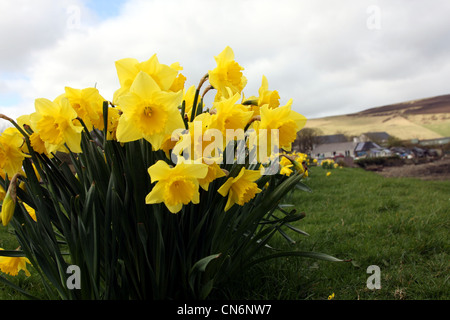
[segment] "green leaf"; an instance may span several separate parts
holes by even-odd
[[[250,267],[258,263],[272,259],[277,258],[291,256],[304,257],[333,262],[344,262],[347,260],[343,260],[339,259],[327,254],[317,252],[299,251],[292,251],[288,252],[281,252],[273,254],[268,255],[252,261],[248,263],[245,267],[246,268]]]
[[[211,261],[220,257],[221,254],[214,254],[209,256],[208,256],[201,259],[194,264],[191,269],[189,273],[189,283],[191,287],[191,288],[195,293],[195,282],[199,274],[205,272],[206,268]]]
[[[192,122],[196,115],[196,110],[198,99],[200,92],[199,88],[197,88],[195,94],[192,109],[191,111],[191,115],[190,122],[191,120]]]
[[[11,257],[26,257],[25,253],[23,251],[13,250],[0,250],[0,256]]]
[[[289,224],[285,224],[286,226],[287,227],[292,230],[300,234],[307,236],[309,236],[309,234],[308,233],[297,228]]]
[[[107,137],[108,129],[108,108],[109,102],[107,101],[103,101],[103,106],[102,104],[103,110],[104,129],[103,133],[104,137],[104,141],[106,141]]]
[[[308,192],[312,192],[311,188],[308,187],[308,186],[301,182],[298,182],[295,187],[297,189]]]

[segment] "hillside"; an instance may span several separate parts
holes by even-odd
[[[308,119],[306,127],[320,129],[323,135],[342,133],[348,135],[359,135],[365,132],[375,131],[377,132],[384,131],[391,135],[401,139],[431,139],[450,136],[450,94],[440,96],[404,102],[372,108],[351,114],[312,119]]]

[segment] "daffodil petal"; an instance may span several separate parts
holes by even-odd
[[[160,160],[155,163],[155,164],[148,168],[148,172],[151,178],[151,182],[160,181],[158,180],[168,179],[166,178],[170,176],[171,167],[164,161]]]

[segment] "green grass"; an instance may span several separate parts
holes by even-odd
[[[17,276],[11,276],[0,272],[0,276],[10,282],[22,288],[31,294],[36,297],[44,297],[44,289],[41,283],[39,275],[35,271],[31,265],[27,264],[27,268],[32,275],[28,278],[22,270]],[[9,226],[6,227],[0,226],[0,248],[7,250],[14,250],[18,247],[18,243]],[[0,300],[21,300],[28,299],[21,293],[0,282]]]
[[[443,137],[447,137],[450,136],[450,126],[449,122],[446,122],[442,123],[424,124],[422,126],[435,132],[443,136]]]
[[[417,300],[450,298],[449,227],[450,199],[450,181],[425,181],[409,178],[385,178],[373,173],[358,169],[346,168],[329,170],[333,173],[328,178],[323,168],[312,168],[306,184],[312,188],[312,193],[295,190],[286,201],[296,205],[297,209],[306,213],[306,217],[294,225],[311,235],[304,236],[291,232],[287,232],[297,243],[291,246],[280,235],[271,243],[274,247],[292,250],[315,251],[329,254],[342,259],[351,259],[351,262],[336,263],[304,258],[290,257],[268,261],[257,265],[221,290],[214,293],[210,299],[249,299],[253,300],[276,299],[288,300],[299,299],[317,300],[326,299],[334,292],[335,299],[358,300],[389,300],[400,299]],[[30,267],[32,275],[29,279],[23,275],[17,278],[7,277],[10,281],[23,285],[38,296],[43,292],[38,277]],[[366,285],[369,276],[366,272],[369,265],[378,265],[381,270],[381,290],[369,290]],[[0,247],[13,250],[18,244],[3,226],[0,230]],[[21,295],[0,284],[0,300],[23,299]]]
[[[242,299],[326,299],[335,292],[335,299],[356,300],[382,299],[386,300],[401,299],[418,300],[450,298],[449,265],[449,241],[450,181],[425,181],[409,178],[385,178],[365,170],[348,168],[329,170],[333,173],[328,178],[323,168],[312,168],[307,183],[314,191],[310,193],[295,190],[289,202],[306,213],[306,217],[295,225],[311,235],[307,237],[289,233],[297,242],[291,249],[295,250],[323,252],[342,259],[352,259],[351,262],[337,263],[290,257],[260,264],[230,286],[224,297]],[[371,290],[367,289],[367,268],[372,265],[380,266],[381,273],[381,290]],[[289,248],[280,236],[272,245],[279,248]]]

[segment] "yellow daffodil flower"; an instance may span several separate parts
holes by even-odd
[[[31,275],[29,271],[27,270],[26,263],[31,264],[31,263],[28,258],[24,257],[14,257],[0,256],[0,269],[3,273],[8,274],[12,276],[14,276],[18,275],[19,271],[22,270],[25,272],[26,276],[30,276]],[[5,250],[2,248],[0,248],[0,250]]]
[[[208,165],[208,170],[207,174],[205,178],[199,179],[199,183],[202,189],[206,190],[207,192],[209,188],[209,184],[216,179],[222,177],[226,176],[225,175],[224,171],[220,168],[218,164],[214,162],[213,164]]]
[[[147,195],[145,200],[147,204],[153,204],[163,202],[170,212],[175,213],[179,212],[182,208],[183,205],[186,205],[191,202],[195,204],[199,203],[199,179],[205,178],[208,172],[208,166],[205,164],[192,164],[178,163],[175,167],[171,168],[166,162],[159,160],[147,170],[151,178],[151,183],[157,182],[149,194]]]
[[[183,74],[179,73],[178,74],[172,84],[168,90],[169,91],[177,92],[184,89],[185,82],[187,79]],[[170,68],[180,71],[184,69],[182,68],[178,62],[177,62],[170,65]]]
[[[64,145],[66,145],[73,153],[81,153],[81,132],[84,130],[81,124],[77,119],[77,112],[72,108],[68,99],[64,97],[53,101],[43,98],[35,99],[35,107],[36,111],[30,117],[32,127],[36,129],[45,145],[45,149],[50,153],[58,151],[65,152],[69,152]]]
[[[29,157],[28,155],[22,152],[21,148],[24,143],[23,137],[17,129],[13,127],[9,127],[3,131],[3,132],[0,136],[0,168],[10,177],[11,177],[21,170],[23,160],[27,157]]]
[[[52,155],[48,154],[48,153],[45,146],[45,142],[41,139],[40,135],[37,131],[32,125],[30,118],[31,118],[31,115],[22,115],[16,119],[16,121],[20,127],[29,126],[33,132],[29,137],[31,145],[34,151],[40,154],[45,154],[50,157],[52,157]],[[29,153],[28,147],[27,144],[24,144],[23,147],[24,152]]]
[[[117,98],[127,93],[139,73],[143,72],[149,75],[157,84],[162,91],[167,91],[176,90],[176,92],[182,89],[181,83],[182,81],[184,87],[184,77],[178,77],[178,73],[181,68],[177,62],[169,66],[159,63],[159,62],[155,53],[151,58],[144,62],[140,62],[136,59],[132,58],[126,58],[116,61],[115,65],[116,67],[117,73],[121,87],[114,93],[113,103],[120,105]]]
[[[257,184],[254,182],[262,176],[259,170],[247,170],[243,167],[237,176],[228,178],[226,182],[219,188],[218,192],[224,197],[228,195],[228,199],[225,207],[225,211],[227,211],[235,204],[242,206],[249,201],[254,198],[256,194],[261,192],[262,190],[258,188]]]
[[[280,97],[278,92],[274,89],[273,91],[268,89],[268,82],[267,78],[263,75],[261,85],[258,91],[260,97],[250,97],[247,99],[243,99],[246,100],[253,101],[253,103],[248,106],[249,110],[255,111],[254,112],[253,116],[257,116],[260,115],[260,109],[262,106],[267,104],[269,108],[273,109],[279,107],[280,103],[279,101]]]
[[[184,128],[184,123],[178,107],[181,103],[183,92],[179,91],[178,93],[161,91],[157,83],[149,75],[144,72],[140,72],[131,86],[129,92],[118,99],[122,113],[118,123],[116,135],[119,142],[128,142],[138,140],[143,138],[150,142],[155,150],[159,150],[168,134],[172,134],[177,129]]]
[[[253,111],[248,111],[246,107],[240,104],[236,104],[241,96],[238,92],[231,96],[231,91],[227,90],[231,97],[220,100],[222,101],[213,102],[213,107],[217,112],[212,116],[210,128],[214,128],[220,130],[225,137],[226,133],[226,130],[229,129],[235,130],[240,129],[244,129],[249,122],[253,115]]]
[[[77,113],[78,117],[82,119],[89,131],[91,131],[94,127],[102,131],[104,127],[103,118],[103,101],[106,101],[99,93],[98,89],[94,88],[76,89],[69,87],[65,87],[65,96],[69,101],[72,107]]]
[[[208,72],[210,84],[217,90],[216,101],[223,97],[226,98],[231,98],[227,88],[231,89],[231,95],[241,92],[247,83],[247,79],[243,76],[242,71],[244,68],[239,65],[234,59],[235,59],[233,50],[228,45],[215,59],[217,64],[216,68]]]
[[[292,142],[296,139],[297,132],[305,126],[306,122],[306,118],[302,115],[292,110],[291,111],[292,99],[284,106],[272,109],[267,105],[262,106],[260,110],[261,114],[261,120],[257,130],[266,129],[268,144],[271,140],[270,138],[272,129],[278,130],[279,140],[279,148],[283,148],[288,151],[291,149]],[[268,150],[272,150],[269,147]]]
[[[276,90],[269,90],[268,87],[268,82],[267,78],[263,75],[262,80],[262,82],[258,92],[259,93],[258,104],[260,106],[267,104],[269,108],[273,109],[278,107],[280,104],[279,99],[281,98]]]

